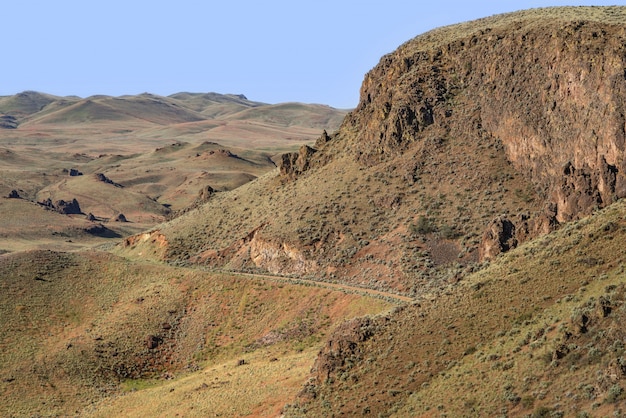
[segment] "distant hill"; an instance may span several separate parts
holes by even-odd
[[[4,114],[21,118],[37,113],[53,102],[64,99],[59,97],[33,91],[26,91],[12,96],[4,96],[0,97],[0,114]]]
[[[18,211],[20,216],[3,212],[0,234],[9,238],[0,244],[0,250],[8,251],[29,248],[71,249],[109,239],[139,232],[202,203],[213,194],[230,190],[248,182],[275,168],[274,158],[283,152],[296,149],[304,143],[312,143],[324,129],[335,130],[346,112],[317,105],[301,105],[287,114],[279,106],[250,101],[242,95],[225,95],[214,93],[181,93],[166,97],[146,93],[116,97],[98,95],[87,98],[54,96],[30,91],[0,98],[0,196],[16,195],[20,198],[0,207],[0,211]],[[86,216],[93,222],[104,222],[113,231],[92,235],[84,231],[92,230],[90,224],[74,219],[58,219],[58,214],[37,209],[36,202],[77,199]],[[247,110],[267,108],[261,115],[247,114]],[[129,222],[113,222],[122,213]]]
[[[169,96],[170,98],[175,99],[181,102],[186,106],[209,117],[219,117],[235,113],[252,107],[265,106],[265,103],[249,101],[244,95],[236,95],[228,94],[224,95],[215,93],[178,93]]]
[[[146,125],[150,124],[165,125],[221,119],[236,120],[255,120],[261,123],[272,123],[287,127],[296,125],[323,129],[329,126],[338,126],[346,112],[325,106],[305,104],[286,104],[272,105],[248,100],[244,95],[209,93],[178,93],[165,97],[147,93],[115,97],[99,95],[83,99],[74,96],[68,97],[60,97],[32,91],[28,91],[11,96],[0,97],[0,115],[11,116],[18,126],[23,124],[31,128],[43,124],[96,124],[106,122],[121,122]],[[264,111],[249,113],[252,108]]]
[[[41,112],[34,114],[25,122],[26,127],[35,124],[78,124],[96,122],[113,121],[117,122],[121,121],[128,122],[132,120],[153,123],[161,125],[199,121],[205,118],[193,111],[180,106],[176,103],[163,97],[144,94],[137,96],[128,96],[116,98],[108,97],[97,97],[81,100],[67,106],[63,106],[58,110],[49,111],[45,109]]]
[[[342,416],[558,417],[622,416],[626,410],[626,200],[626,54],[626,6],[545,8],[501,15],[432,30],[400,45],[365,76],[358,107],[347,114],[317,105],[252,103],[242,96],[182,93],[168,97],[149,96],[70,98],[50,103],[0,132],[7,145],[0,148],[0,208],[9,210],[0,223],[0,311],[5,325],[0,331],[0,413],[7,415],[115,415]],[[97,214],[62,214],[57,208],[72,197]],[[124,238],[94,238],[90,224],[101,226]],[[70,116],[81,123],[63,124]]]

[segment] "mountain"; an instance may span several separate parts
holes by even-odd
[[[443,28],[416,37],[385,57],[365,76],[358,107],[345,118],[339,131],[318,137],[317,143],[281,157],[279,173],[271,172],[155,230],[160,236],[158,256],[171,262],[231,269],[296,275],[439,300],[439,295],[454,292],[447,305],[453,305],[463,290],[449,290],[502,254],[624,198],[624,76],[625,8],[582,7],[531,10]],[[367,394],[363,387],[393,388],[401,370],[371,367],[383,358],[371,355],[369,338],[379,332],[390,339],[400,336],[409,357],[419,358],[421,354],[410,351],[410,341],[377,323],[370,325],[357,322],[352,330],[342,330],[329,340],[336,344],[346,332],[348,351],[339,346],[330,350],[331,364],[359,363],[360,379],[372,371],[379,380],[342,380],[341,374],[318,375],[303,406],[326,416],[325,403],[331,410],[360,415],[356,400]],[[420,387],[411,383],[394,394],[377,394],[367,410],[385,415]],[[555,300],[567,293],[541,294],[549,280],[563,280],[547,271],[532,291]],[[420,323],[419,310],[409,309],[401,328]],[[418,366],[416,373],[428,381],[430,369]],[[447,325],[457,330],[457,317],[449,315]],[[457,349],[448,359],[458,361],[462,352]],[[136,241],[130,240],[125,251],[132,251]],[[549,407],[536,398],[532,405]],[[390,346],[378,340],[380,351]],[[494,297],[494,303],[502,303],[502,296]],[[521,305],[514,303],[513,308],[523,312]],[[613,262],[603,256],[601,264]],[[136,248],[146,254],[145,245]],[[577,247],[583,255],[587,247]],[[539,299],[529,299],[531,307]]]
[[[534,9],[445,27],[417,36],[386,56],[364,78],[358,107],[346,115],[337,130],[317,127],[316,139],[286,150],[305,127],[285,128],[291,121],[335,120],[322,107],[281,104],[274,115],[243,97],[182,94],[156,99],[170,110],[186,102],[185,114],[205,115],[214,102],[223,116],[180,123],[168,109],[139,125],[136,118],[102,125],[91,121],[69,125],[102,139],[97,130],[109,125],[107,139],[87,145],[125,149],[124,155],[63,154],[58,147],[82,148],[79,140],[68,144],[32,115],[4,133],[21,147],[0,149],[4,182],[24,185],[16,194],[49,198],[46,211],[76,221],[75,217],[51,210],[65,194],[82,196],[97,180],[106,191],[104,203],[131,192],[145,195],[133,208],[173,202],[186,190],[202,185],[197,201],[158,223],[108,245],[81,251],[18,250],[0,256],[0,314],[5,325],[0,332],[0,410],[2,415],[335,416],[621,416],[626,408],[626,365],[623,325],[626,282],[625,119],[626,6]],[[43,159],[32,143],[47,142],[67,162],[81,163],[85,173],[60,180],[38,172],[36,188],[16,174],[20,165]],[[240,175],[267,160],[278,164],[248,181],[218,190],[205,187],[202,165],[219,167],[225,181],[230,166]],[[283,132],[284,143],[264,142],[275,132]],[[186,180],[169,183],[168,171],[184,176]],[[102,97],[89,99],[108,106],[116,102]],[[11,192],[0,204],[17,205]],[[238,145],[243,137],[257,152]],[[18,203],[36,209],[31,197]],[[176,123],[158,125],[172,115]]]
[[[339,131],[320,137],[314,147],[307,146],[281,159],[281,176],[272,173],[179,219],[175,226],[164,225],[159,229],[169,242],[166,259],[239,269],[252,268],[287,274],[308,274],[321,278],[414,294],[451,282],[478,263],[567,222],[579,218],[624,196],[624,107],[621,93],[625,86],[621,24],[605,23],[621,19],[622,8],[560,8],[522,12],[439,29],[415,38],[384,58],[364,79],[359,106],[346,117]]]

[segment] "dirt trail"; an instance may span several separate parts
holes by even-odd
[[[221,270],[212,270],[216,273],[227,274],[237,276],[242,276],[260,279],[284,282],[292,284],[310,286],[315,286],[338,290],[348,293],[357,293],[366,296],[391,299],[399,303],[410,303],[414,301],[414,299],[410,297],[382,291],[343,284],[333,283],[308,279],[286,277],[267,274],[260,274]]]

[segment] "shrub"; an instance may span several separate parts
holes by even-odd
[[[622,398],[623,390],[618,384],[611,386],[608,391],[605,400],[609,403],[614,403],[618,401],[618,400]]]
[[[433,223],[431,219],[426,217],[422,215],[418,218],[416,223],[411,225],[410,229],[413,234],[422,234],[420,235],[436,232],[436,228]]]

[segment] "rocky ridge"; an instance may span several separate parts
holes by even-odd
[[[514,13],[436,30],[412,39],[384,58],[364,78],[358,107],[346,117],[340,129],[332,134],[323,133],[313,146],[304,145],[299,152],[284,155],[279,162],[279,173],[263,177],[250,185],[211,201],[160,230],[168,237],[167,259],[181,261],[200,260],[205,264],[240,269],[268,269],[280,261],[282,274],[308,274],[370,287],[391,288],[403,292],[421,292],[433,285],[457,280],[479,262],[613,202],[624,196],[624,87],[625,9],[615,8],[560,8]],[[228,258],[246,247],[250,232],[255,231],[255,240],[274,248],[285,246],[296,249],[307,262],[289,260],[283,253],[272,250],[276,257]],[[206,225],[203,230],[186,230],[194,221]]]

